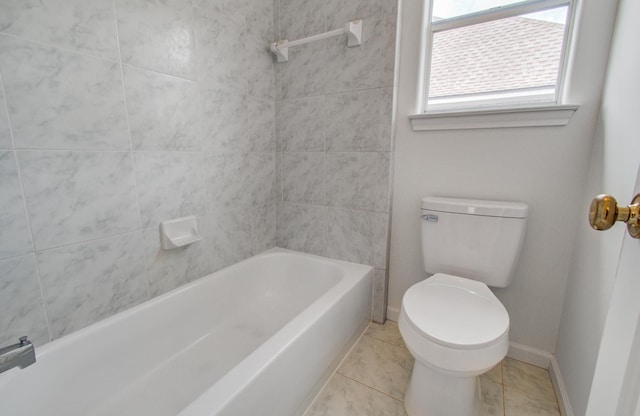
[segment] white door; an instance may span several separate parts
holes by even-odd
[[[590,395],[586,416],[640,416],[640,239],[634,239],[625,233],[609,310],[607,316]],[[640,172],[639,170],[636,185],[636,193],[640,193]],[[630,201],[617,201],[624,205]],[[616,223],[616,228],[624,225]]]

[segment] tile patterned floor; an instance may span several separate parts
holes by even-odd
[[[413,358],[405,346],[395,322],[388,321],[385,325],[371,324],[365,333],[306,412],[304,416],[405,416],[403,402],[404,391],[409,380],[413,364]],[[548,371],[507,357],[489,372],[480,377],[482,396],[481,416],[561,416]]]

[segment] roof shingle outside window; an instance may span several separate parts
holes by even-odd
[[[435,33],[433,43],[429,94],[430,98],[545,87],[554,87],[557,80],[564,30],[563,24],[521,17],[512,17]]]

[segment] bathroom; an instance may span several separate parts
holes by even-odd
[[[546,369],[553,376],[559,411],[569,415],[634,414],[617,411],[622,396],[638,398],[631,375],[624,372],[634,340],[610,341],[616,316],[631,316],[623,294],[630,291],[617,276],[622,249],[637,249],[637,241],[626,239],[623,224],[600,234],[587,225],[587,210],[594,195],[608,192],[624,205],[634,196],[640,142],[635,136],[640,61],[632,54],[638,34],[632,17],[640,15],[636,1],[576,0],[562,104],[579,106],[565,126],[490,128],[468,126],[428,131],[416,130],[408,116],[420,113],[423,17],[427,2],[418,0],[338,1],[298,0],[54,0],[42,2],[0,0],[0,348],[27,334],[37,350],[203,277],[275,247],[373,266],[372,321],[398,321],[404,291],[425,278],[420,249],[420,200],[427,195],[524,202],[529,206],[526,234],[511,285],[493,291],[509,313],[510,358]],[[361,45],[347,49],[343,35],[291,48],[287,62],[276,63],[268,44],[283,39],[293,40],[332,30],[358,19],[363,21]],[[163,250],[157,234],[160,221],[195,215],[202,240],[182,249]]]

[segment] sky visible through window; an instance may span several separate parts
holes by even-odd
[[[433,0],[433,19],[435,20],[453,17],[486,10],[493,8],[521,2],[523,0]],[[558,23],[565,23],[566,17],[566,9],[560,8],[530,14],[522,16],[528,18]]]

